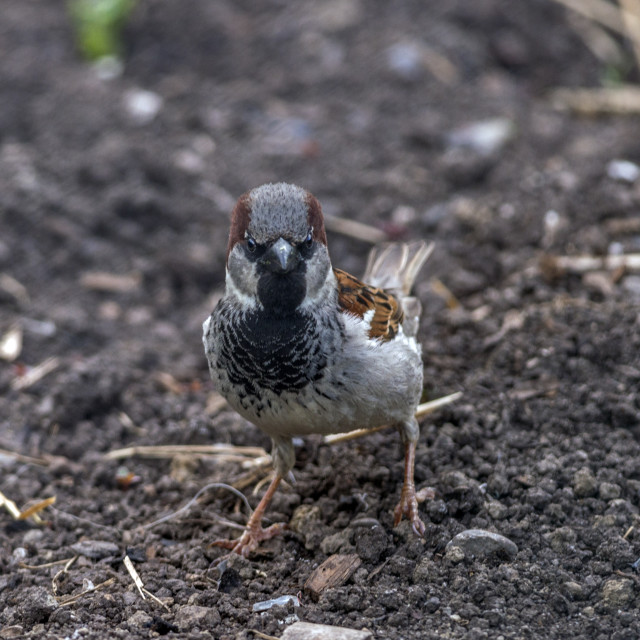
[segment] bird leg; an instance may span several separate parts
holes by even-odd
[[[240,538],[235,540],[225,539],[214,540],[210,546],[217,546],[229,549],[234,553],[246,557],[259,546],[260,543],[277,535],[285,528],[286,524],[282,523],[274,524],[266,528],[261,528],[261,522],[267,507],[271,501],[282,479],[282,475],[276,474],[272,480],[266,492],[247,522],[245,529]]]
[[[418,502],[424,500],[427,496],[421,491],[419,496],[416,492],[414,481],[414,474],[416,443],[413,439],[405,440],[404,481],[400,500],[394,511],[394,527],[399,524],[404,515],[410,520],[414,532],[421,537],[424,537],[426,528],[418,514]]]

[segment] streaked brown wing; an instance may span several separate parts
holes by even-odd
[[[397,300],[382,289],[370,287],[351,275],[339,269],[334,269],[338,284],[338,292],[339,304],[343,311],[363,318],[367,312],[373,310],[373,317],[370,324],[369,337],[387,341],[394,338],[403,319],[403,313]]]

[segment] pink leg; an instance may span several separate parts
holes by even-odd
[[[414,474],[416,443],[411,441],[405,442],[405,454],[404,481],[400,500],[394,511],[394,526],[398,525],[404,516],[410,520],[415,533],[423,538],[426,528],[418,514],[418,502],[423,500],[428,496],[423,494],[422,490],[418,496],[416,493],[414,481]]]
[[[265,529],[261,527],[261,522],[267,507],[271,501],[282,479],[281,475],[276,474],[270,484],[266,492],[248,521],[244,531],[240,538],[236,540],[223,539],[215,540],[210,546],[217,546],[229,549],[233,552],[246,557],[259,546],[261,542],[272,538],[280,533],[286,525],[282,523],[275,524]]]

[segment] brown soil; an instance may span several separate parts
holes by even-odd
[[[252,638],[251,628],[278,637],[294,619],[372,630],[377,638],[636,638],[640,633],[638,504],[640,500],[640,280],[626,271],[573,275],[540,268],[541,256],[640,251],[640,184],[607,177],[611,159],[640,160],[637,118],[583,119],[552,109],[547,93],[555,86],[596,86],[604,73],[557,4],[549,1],[329,2],[141,1],[125,31],[125,73],[107,82],[77,56],[63,2],[4,0],[0,32],[0,337],[17,321],[25,333],[18,362],[0,364],[0,447],[40,459],[38,463],[0,455],[0,491],[21,507],[55,495],[41,526],[0,512],[0,638]],[[425,309],[421,330],[425,359],[426,400],[461,390],[464,398],[423,421],[416,473],[418,487],[434,486],[438,496],[421,507],[428,535],[419,541],[405,524],[393,529],[391,512],[402,483],[402,456],[397,434],[388,432],[332,447],[313,437],[298,444],[295,484],[278,492],[269,519],[299,523],[249,560],[236,559],[220,568],[211,540],[234,533],[214,519],[218,514],[243,523],[242,507],[229,492],[209,490],[185,512],[153,528],[143,526],[182,507],[210,482],[234,483],[249,472],[239,462],[206,457],[106,459],[108,451],[129,446],[227,443],[268,447],[269,439],[215,401],[201,344],[201,325],[223,287],[225,239],[230,208],[239,194],[266,181],[296,182],[314,192],[328,213],[366,222],[396,237],[434,239],[438,248],[417,290]],[[335,552],[357,554],[363,563],[350,580],[313,600],[302,588],[315,567]],[[488,154],[456,145],[450,134],[467,124],[497,118],[513,122],[512,138]],[[445,545],[466,528],[501,533],[518,546],[517,554],[460,554]],[[357,274],[363,270],[368,244],[330,232],[333,264]],[[163,100],[157,116],[142,122],[128,106],[138,90],[152,91]],[[56,368],[30,387],[15,389],[27,370],[53,357]],[[253,603],[299,592],[301,603],[253,613]],[[148,590],[164,604],[140,596],[122,562],[127,552]],[[264,468],[244,490],[255,507],[254,485],[268,472]],[[451,292],[459,306],[447,305],[435,278]],[[74,564],[34,568],[80,555]],[[119,276],[105,282],[96,272]],[[92,585],[101,587],[69,601]]]

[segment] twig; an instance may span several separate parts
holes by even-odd
[[[103,529],[111,532],[119,530],[115,527],[110,525],[105,525],[93,521],[70,513],[56,508],[52,508],[53,512],[64,516],[81,523],[91,526],[95,528]]]
[[[373,244],[384,242],[388,239],[387,234],[383,231],[374,227],[352,220],[339,217],[330,216],[326,216],[324,221],[327,230]]]
[[[49,466],[49,461],[43,458],[35,458],[23,455],[16,452],[0,448],[0,457],[7,457],[12,458],[17,461],[27,464],[32,464],[42,466]]]
[[[462,392],[457,392],[420,405],[417,407],[415,415],[418,419],[435,411],[440,408],[449,404],[455,401],[462,396]],[[354,439],[389,428],[390,425],[384,425],[373,428],[367,429],[360,429],[345,433],[328,435],[324,437],[324,441],[329,444],[334,444]]]
[[[605,270],[613,270],[624,269],[630,271],[640,271],[640,254],[627,254],[625,255],[610,255],[602,257],[590,256],[546,256],[542,259],[541,264],[543,271],[558,272],[586,273],[590,271]]]
[[[640,113],[640,87],[628,85],[623,85],[615,88],[585,89],[558,89],[552,92],[550,98],[553,107],[562,110],[568,110],[585,115],[592,116],[607,114],[632,115]]]
[[[65,564],[69,563],[77,558],[79,556],[75,556],[72,558],[68,558],[41,564],[39,565],[29,565],[25,563],[19,563],[19,567],[30,570],[37,570],[41,569],[50,568],[61,564]]]
[[[110,451],[104,457],[110,460],[117,460],[137,456],[147,458],[171,458],[177,455],[202,455],[225,456],[230,459],[243,461],[254,458],[259,458],[268,455],[262,447],[242,447],[225,444],[215,444],[211,445],[178,445],[156,446],[136,446]]]
[[[12,380],[10,387],[14,390],[23,390],[35,384],[58,367],[60,363],[59,358],[55,357],[50,357],[31,369],[23,376]]]
[[[90,290],[118,293],[127,293],[139,288],[142,281],[142,277],[139,273],[135,273],[128,275],[123,275],[104,272],[87,272],[80,277],[80,284],[84,287]]]

